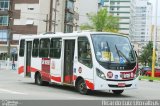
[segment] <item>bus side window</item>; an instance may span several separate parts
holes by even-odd
[[[39,57],[47,57],[48,58],[49,53],[50,39],[48,38],[44,38],[40,40],[39,53]]]
[[[78,40],[78,61],[83,64],[90,68],[92,68],[92,59],[90,45],[88,39],[85,37],[79,37]]]
[[[50,54],[49,54],[51,58],[60,58],[61,54],[61,45],[62,41],[61,38],[53,38],[51,39],[50,50]]]
[[[25,48],[25,40],[23,38],[20,42],[20,45],[19,56],[23,57],[24,56]]]
[[[34,39],[33,44],[32,57],[38,57],[39,47],[39,39]]]

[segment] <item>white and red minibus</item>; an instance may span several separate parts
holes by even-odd
[[[124,90],[136,88],[139,74],[138,73],[138,67],[137,58],[135,53],[130,42],[129,38],[126,36],[114,33],[104,32],[79,32],[74,33],[66,33],[48,34],[28,36],[22,36],[19,43],[18,72],[21,76],[26,77],[26,76],[35,79],[35,83],[39,85],[43,85],[47,83],[57,83],[55,84],[74,86],[80,93],[85,94],[90,90],[112,90],[116,94],[121,94]]]

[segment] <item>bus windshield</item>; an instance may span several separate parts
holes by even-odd
[[[92,34],[92,39],[94,47],[94,49],[96,57],[99,62],[108,63],[124,64],[128,64],[135,63],[136,59],[135,57],[135,53],[132,48],[132,47],[128,38],[124,36],[117,35],[99,34],[94,34],[93,36]]]

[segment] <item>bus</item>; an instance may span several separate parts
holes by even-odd
[[[45,34],[30,36],[22,36],[19,43],[18,72],[21,76],[33,78],[37,85],[55,84],[71,86],[75,87],[81,94],[87,94],[91,90],[111,90],[115,94],[121,94],[124,90],[137,88],[137,83],[139,75],[138,70],[137,56],[129,39],[127,36],[119,34],[107,32],[77,32],[73,33],[65,33],[49,34]]]

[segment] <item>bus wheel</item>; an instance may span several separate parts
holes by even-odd
[[[82,79],[78,81],[77,86],[77,90],[82,94],[87,94],[87,90],[88,91],[85,83],[83,79]]]
[[[35,76],[35,83],[38,85],[43,85],[43,82],[39,73]]]
[[[117,95],[121,95],[119,94],[123,93],[124,90],[112,90],[113,93]]]

